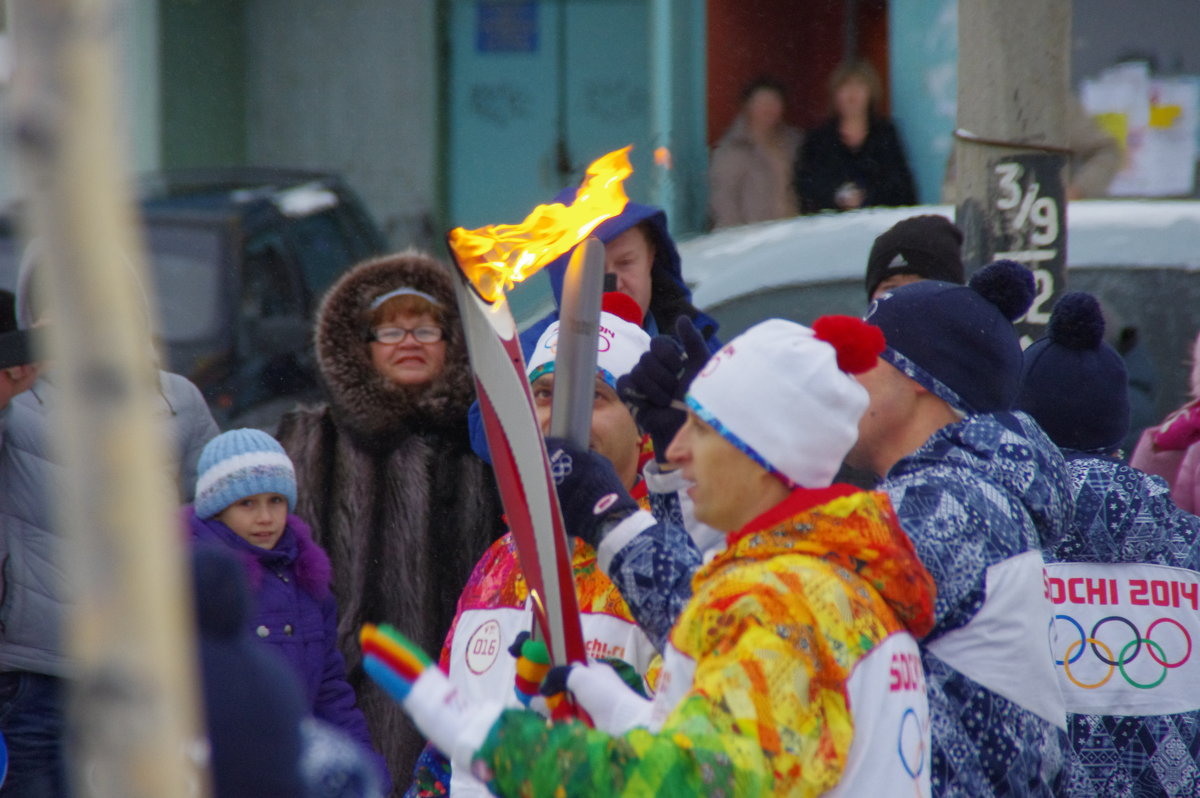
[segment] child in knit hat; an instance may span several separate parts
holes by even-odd
[[[382,759],[375,750],[362,713],[356,705],[355,693],[346,680],[345,664],[336,642],[337,605],[330,590],[331,565],[326,554],[312,539],[308,524],[289,512],[297,500],[294,466],[278,442],[261,430],[237,429],[218,435],[205,446],[198,463],[194,504],[185,512],[194,545],[219,545],[232,549],[244,565],[253,596],[249,627],[253,636],[280,652],[300,679],[308,707],[317,718],[340,728],[370,751],[385,782],[388,775]]]

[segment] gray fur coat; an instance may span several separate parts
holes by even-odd
[[[298,484],[297,515],[311,523],[315,539],[328,551],[333,567],[333,586],[339,609],[339,639],[349,675],[377,747],[386,758],[398,797],[406,788],[423,741],[398,704],[364,676],[357,634],[364,622],[391,623],[436,658],[453,617],[457,599],[474,564],[502,530],[500,505],[491,469],[470,451],[465,414],[475,395],[450,276],[443,265],[427,256],[409,253],[365,261],[343,276],[327,293],[318,312],[316,352],[329,403],[290,412],[282,421],[277,435],[295,464]],[[429,385],[418,388],[398,387],[382,378],[371,365],[363,314],[372,299],[402,285],[436,296],[446,308],[446,355],[443,373]]]

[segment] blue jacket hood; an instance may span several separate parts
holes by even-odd
[[[648,223],[653,230],[656,241],[655,256],[652,272],[668,277],[690,307],[692,295],[682,276],[681,258],[675,243],[669,232],[666,214],[662,209],[629,201],[621,213],[601,223],[591,234],[606,244],[621,234],[643,222]],[[556,305],[560,304],[564,274],[570,258],[569,252],[549,264],[546,268],[551,283]],[[663,319],[662,306],[652,297],[649,315],[653,317],[659,333],[671,334],[674,317]],[[692,320],[707,339],[712,339],[718,327],[717,322],[708,315],[696,310]],[[577,189],[573,187],[559,191],[553,202],[569,205],[574,202]],[[646,326],[650,326],[648,318]]]

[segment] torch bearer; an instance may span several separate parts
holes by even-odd
[[[632,172],[626,147],[593,162],[572,205],[539,205],[523,223],[472,230],[452,229],[447,240],[460,272],[456,290],[483,419],[498,486],[539,627],[554,664],[587,661],[572,573],[571,555],[544,443],[539,429],[517,331],[505,294],[507,289],[576,246],[601,222],[620,213],[628,202],[621,183]],[[567,382],[578,384],[582,368],[586,368],[587,390],[569,387],[568,395],[587,398],[586,409],[559,411],[558,384],[552,412],[569,438],[579,437],[586,447],[590,431],[590,409],[595,376],[595,330],[588,348],[591,363],[571,367],[576,375]],[[576,256],[579,288],[565,292],[571,306],[595,305],[593,328],[598,327],[599,285],[603,270],[600,244],[586,244]],[[560,324],[560,347],[583,347],[585,321],[572,332],[565,316]],[[596,289],[584,289],[589,274]],[[577,320],[583,313],[564,308]]]

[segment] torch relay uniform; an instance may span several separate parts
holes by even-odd
[[[905,792],[914,792],[928,772],[922,729],[923,681],[913,634],[922,635],[931,620],[932,586],[883,496],[855,492],[846,485],[820,491],[797,490],[786,502],[728,538],[728,546],[695,574],[693,598],[674,629],[653,711],[663,719],[615,737],[571,723],[548,727],[539,717],[513,712],[503,714],[479,754],[492,771],[499,794],[548,793],[559,779],[571,794],[699,794],[719,790],[728,795],[861,795],[870,786],[882,794],[895,789],[894,777],[905,777]],[[893,769],[878,765],[889,758],[899,761]]]
[[[1027,414],[1010,412],[1020,384],[1021,350],[1010,320],[1023,314],[1033,296],[1032,278],[1022,266],[1000,263],[981,270],[967,287],[932,280],[906,285],[874,301],[866,321],[881,327],[889,345],[880,358],[945,402],[964,418],[933,433],[923,445],[891,466],[878,488],[889,496],[902,525],[937,584],[936,623],[921,643],[933,723],[933,791],[940,796],[1046,796],[1058,794],[1070,764],[1065,709],[1046,634],[1055,612],[1044,594],[1042,549],[1054,548],[1067,532],[1072,508],[1070,477],[1061,453]]]
[[[1089,294],[1065,294],[1055,307],[1046,336],[1026,349],[1021,404],[1065,451],[1076,511],[1065,537],[1046,551],[1049,596],[1055,607],[1055,660],[1069,714],[1069,732],[1078,763],[1066,793],[1071,796],[1194,796],[1200,794],[1200,665],[1193,648],[1200,635],[1200,519],[1176,506],[1165,481],[1130,467],[1113,456],[1126,436],[1131,420],[1122,356],[1103,342],[1104,321],[1098,304]]]
[[[490,468],[470,451],[464,420],[475,393],[450,276],[442,264],[422,254],[404,253],[360,263],[336,282],[322,301],[316,327],[316,354],[329,403],[299,409],[283,417],[277,435],[295,466],[298,486],[296,513],[310,522],[314,539],[329,554],[333,571],[332,586],[340,609],[338,632],[351,686],[392,774],[409,775],[424,743],[401,709],[364,676],[356,635],[363,622],[386,619],[431,651],[440,648],[455,613],[455,603],[476,561],[503,531],[499,500]],[[369,358],[365,314],[373,300],[399,288],[411,288],[436,298],[444,314],[445,366],[431,382],[418,386],[396,386],[375,370]]]
[[[653,520],[642,511],[622,524],[633,536],[616,551],[601,557],[591,545],[575,537],[572,562],[583,633],[590,657],[623,660],[645,679],[644,687],[650,690],[671,628],[692,594],[690,582],[713,531],[698,522],[684,528],[689,503],[681,493],[685,489],[674,471],[662,475],[648,474],[632,491],[643,511],[652,508]],[[519,631],[531,628],[533,616],[511,533],[507,534],[491,546],[473,572],[459,601],[459,614],[442,649],[438,666],[475,702],[504,696],[506,705],[515,706],[512,689],[517,665],[506,649]],[[454,795],[489,794],[480,780],[452,768],[444,755],[428,745],[418,760],[407,795],[411,798],[432,798],[450,793]],[[646,578],[656,573],[662,580]]]

